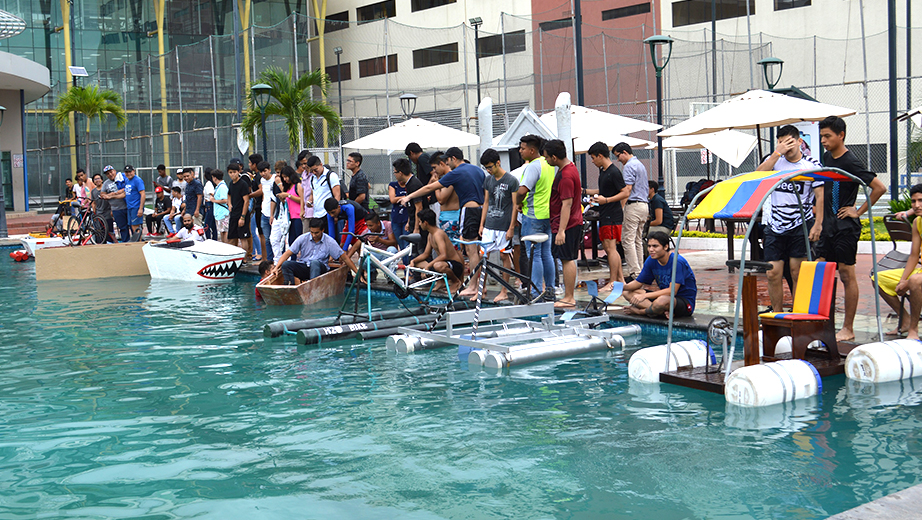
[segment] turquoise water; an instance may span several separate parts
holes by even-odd
[[[0,518],[259,518],[798,518],[822,518],[922,482],[919,382],[853,387],[842,377],[825,380],[822,398],[762,410],[729,409],[721,396],[667,385],[628,382],[624,354],[593,355],[526,366],[499,375],[470,370],[450,348],[411,355],[387,354],[382,341],[298,349],[292,339],[263,340],[261,328],[267,321],[295,317],[296,309],[268,309],[255,301],[251,282],[205,287],[153,282],[146,277],[35,284],[33,264],[17,264],[0,256],[0,497]],[[664,331],[649,329],[644,344],[663,343]],[[316,316],[331,312],[333,303],[309,309]]]

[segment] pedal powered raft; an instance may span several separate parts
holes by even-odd
[[[725,218],[748,219],[749,223],[742,245],[741,259],[732,265],[740,270],[733,323],[721,317],[711,321],[708,332],[709,342],[722,345],[720,364],[707,342],[699,340],[672,343],[673,319],[669,319],[667,344],[636,351],[629,361],[629,375],[633,380],[670,383],[724,394],[729,403],[745,406],[767,406],[814,396],[822,392],[822,377],[844,373],[854,379],[879,382],[922,375],[922,343],[914,340],[883,341],[879,299],[875,298],[879,342],[860,346],[850,342],[837,342],[835,336],[835,263],[809,261],[802,263],[792,313],[757,313],[757,276],[771,268],[770,264],[745,260],[747,243],[759,211],[772,192],[782,183],[794,181],[858,182],[870,201],[868,186],[855,176],[834,167],[795,171],[754,172],[732,177],[697,195],[680,221],[676,249],[677,255],[685,222],[689,219]],[[743,329],[743,360],[733,360],[740,321]],[[801,205],[802,226],[809,256],[811,249],[805,208]],[[874,229],[871,225],[874,283],[877,283],[876,250]],[[675,287],[673,283],[671,298],[673,307]],[[873,222],[872,207],[867,214]],[[673,278],[677,266],[673,261]]]

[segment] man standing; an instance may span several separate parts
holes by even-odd
[[[299,236],[279,258],[271,270],[272,275],[281,270],[286,285],[293,285],[297,277],[301,282],[316,278],[329,271],[328,263],[330,258],[339,260],[346,264],[355,274],[359,271],[349,257],[332,238],[323,232],[326,222],[320,218],[313,218],[309,225],[309,232]],[[296,256],[296,260],[289,260],[292,256]]]
[[[407,234],[420,232],[415,216],[417,212],[423,208],[422,198],[412,199],[407,202],[402,200],[408,193],[412,193],[424,187],[420,180],[412,174],[412,167],[408,159],[398,159],[393,162],[393,174],[396,181],[389,184],[389,196],[392,203],[391,216],[392,229],[398,241],[399,248],[403,249],[406,243],[401,237]],[[419,248],[414,247],[415,253],[419,254]]]
[[[648,200],[648,176],[645,167],[633,154],[631,148],[627,143],[621,142],[614,146],[613,151],[619,161],[623,166],[622,172],[624,181],[630,192],[624,209],[623,234],[623,243],[628,271],[627,275],[632,279],[639,274],[643,257],[643,228],[647,221],[649,213]]]
[[[212,177],[216,183],[215,192],[211,199],[214,204],[214,210],[216,226],[220,242],[228,242],[227,234],[229,229],[229,188],[227,184],[223,179],[224,173],[219,170],[212,170]]]
[[[450,147],[445,154],[446,161],[452,170],[437,181],[431,182],[415,192],[407,195],[400,199],[401,204],[413,199],[426,196],[438,189],[451,186],[458,195],[461,211],[462,239],[469,241],[478,241],[482,208],[484,197],[483,184],[485,177],[483,170],[463,161],[463,152],[457,147]],[[480,261],[479,245],[465,245],[471,269]],[[460,295],[468,297],[477,293],[477,281],[472,277],[468,285]]]
[[[200,181],[196,178],[194,168],[184,168],[184,176],[186,183],[185,194],[185,213],[193,216],[194,225],[201,227],[203,222],[202,215],[202,211],[204,195],[204,187]]]
[[[246,222],[246,216],[250,192],[250,185],[241,175],[240,166],[232,164],[227,167],[231,183],[228,187],[229,211],[228,242],[246,250],[244,262],[248,262],[250,258],[250,250],[245,247],[246,241],[250,236],[249,227]]]
[[[794,287],[796,288],[800,265],[808,256],[806,241],[802,230],[803,224],[802,212],[806,216],[810,240],[815,241],[820,237],[824,218],[823,212],[819,211],[814,222],[813,208],[815,196],[818,208],[823,206],[822,184],[788,181],[778,185],[770,196],[771,209],[768,224],[764,231],[763,258],[773,266],[767,271],[769,291],[772,309],[776,312],[782,312],[784,259],[789,259],[789,265]],[[817,160],[802,153],[800,131],[792,125],[786,125],[777,130],[777,149],[757,167],[757,171],[784,171],[820,168]]]
[[[424,152],[419,144],[415,142],[410,142],[405,149],[405,154],[414,166],[416,176],[424,186],[431,182],[432,167],[429,153]],[[424,202],[424,207],[429,207],[437,202],[436,194],[432,193]]]
[[[131,228],[131,239],[140,240],[141,232],[141,227],[143,223],[145,196],[145,187],[144,183],[140,178],[136,176],[134,168],[130,165],[126,165],[124,169],[125,179],[125,200],[127,207],[127,211],[128,223]]]
[[[310,180],[311,188],[311,194],[307,199],[313,209],[313,215],[317,218],[324,218],[327,214],[324,208],[324,203],[328,198],[332,198],[337,201],[341,200],[340,183],[338,175],[325,168],[320,158],[316,156],[313,156],[308,159],[307,166],[313,175]]]
[[[576,307],[574,294],[577,271],[576,262],[583,238],[582,228],[583,220],[580,199],[582,190],[578,171],[574,164],[568,159],[565,144],[560,140],[549,140],[545,145],[544,152],[548,163],[560,170],[553,181],[550,202],[550,220],[552,236],[554,241],[553,256],[562,260],[565,291],[564,297],[555,303],[555,307]]]
[[[531,261],[531,280],[537,288],[544,287],[545,300],[553,301],[555,297],[555,267],[551,249],[552,244],[549,203],[555,175],[554,168],[547,163],[541,152],[544,146],[544,139],[534,135],[527,135],[520,138],[519,154],[527,164],[521,177],[517,197],[519,203],[516,207],[516,213],[520,208],[523,215],[521,231],[522,237],[538,234],[545,234],[550,238],[542,243],[529,243],[526,248],[528,257]]]
[[[274,257],[271,245],[268,242],[271,235],[272,195],[273,187],[275,183],[275,175],[273,174],[267,161],[261,161],[257,166],[260,177],[260,184],[259,191],[261,196],[260,219],[260,226],[261,232],[260,236],[261,250],[266,261],[273,262]]]
[[[492,149],[487,149],[480,158],[481,165],[489,174],[484,181],[484,203],[480,225],[480,232],[483,242],[490,242],[484,246],[485,254],[489,255],[492,251],[499,251],[504,268],[512,270],[512,249],[511,244],[516,222],[513,218],[514,214],[514,198],[519,187],[518,180],[502,168],[498,152]],[[506,286],[501,286],[500,293],[492,300],[496,303],[508,299],[508,292]],[[504,273],[504,280],[508,283],[510,278],[508,274]],[[473,277],[479,278],[479,273],[473,273]]]
[[[614,282],[624,283],[621,257],[617,249],[617,245],[622,239],[623,209],[624,202],[630,194],[631,189],[627,187],[620,170],[615,166],[610,158],[610,150],[604,142],[596,142],[588,150],[592,162],[599,170],[599,189],[583,189],[584,193],[594,196],[592,200],[599,205],[599,233],[608,261],[610,274],[608,284],[598,290],[611,292]]]
[[[118,179],[116,170],[110,164],[104,167],[103,172],[107,179],[103,183],[101,198],[109,201],[112,212],[114,223],[118,226],[120,242],[127,242],[129,237],[128,213],[125,198],[125,181]]]
[[[346,159],[345,166],[352,174],[349,186],[348,195],[349,199],[361,205],[366,211],[369,210],[369,183],[366,175],[361,168],[363,157],[359,152],[351,152]]]
[[[155,180],[155,184],[163,188],[163,193],[169,193],[172,186],[173,180],[168,174],[167,176],[166,167],[164,164],[159,164],[157,167],[158,176]]]
[[[817,247],[818,260],[836,262],[840,278],[845,288],[845,320],[842,329],[835,335],[838,341],[854,340],[853,326],[859,295],[858,284],[855,275],[855,262],[861,227],[859,217],[887,191],[886,186],[845,146],[846,122],[837,116],[830,116],[819,123],[821,142],[826,151],[823,156],[823,165],[838,168],[857,177],[871,188],[870,201],[865,201],[860,208],[855,208],[859,187],[858,183],[830,181],[825,183],[823,194],[824,212],[822,233]]]

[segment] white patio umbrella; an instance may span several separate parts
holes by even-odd
[[[897,118],[898,121],[903,121],[907,119],[911,119],[918,127],[922,128],[922,106],[915,109],[900,115]]]
[[[663,148],[692,149],[705,148],[718,157],[736,168],[743,162],[756,146],[757,137],[733,130],[724,130],[717,133],[688,135],[670,137],[663,140]]]
[[[424,149],[476,146],[481,142],[478,135],[456,130],[446,126],[420,118],[412,118],[351,142],[343,144],[343,148],[366,150],[371,149],[384,150],[388,152],[396,150],[404,150],[407,144],[411,142],[416,142]]]
[[[577,105],[571,105],[571,130],[574,140],[591,140],[590,145],[597,141],[602,141],[611,146],[618,142],[609,142],[612,137],[619,137],[636,132],[661,130],[661,125],[605,112]],[[556,115],[553,111],[539,117],[551,129],[557,129]],[[583,151],[589,148],[586,146]],[[604,137],[609,137],[608,141]]]

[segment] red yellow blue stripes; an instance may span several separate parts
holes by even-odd
[[[831,307],[833,289],[835,282],[835,270],[836,264],[832,262],[802,262],[797,283],[792,313],[764,313],[759,316],[783,319],[804,320],[829,318],[829,312]]]

